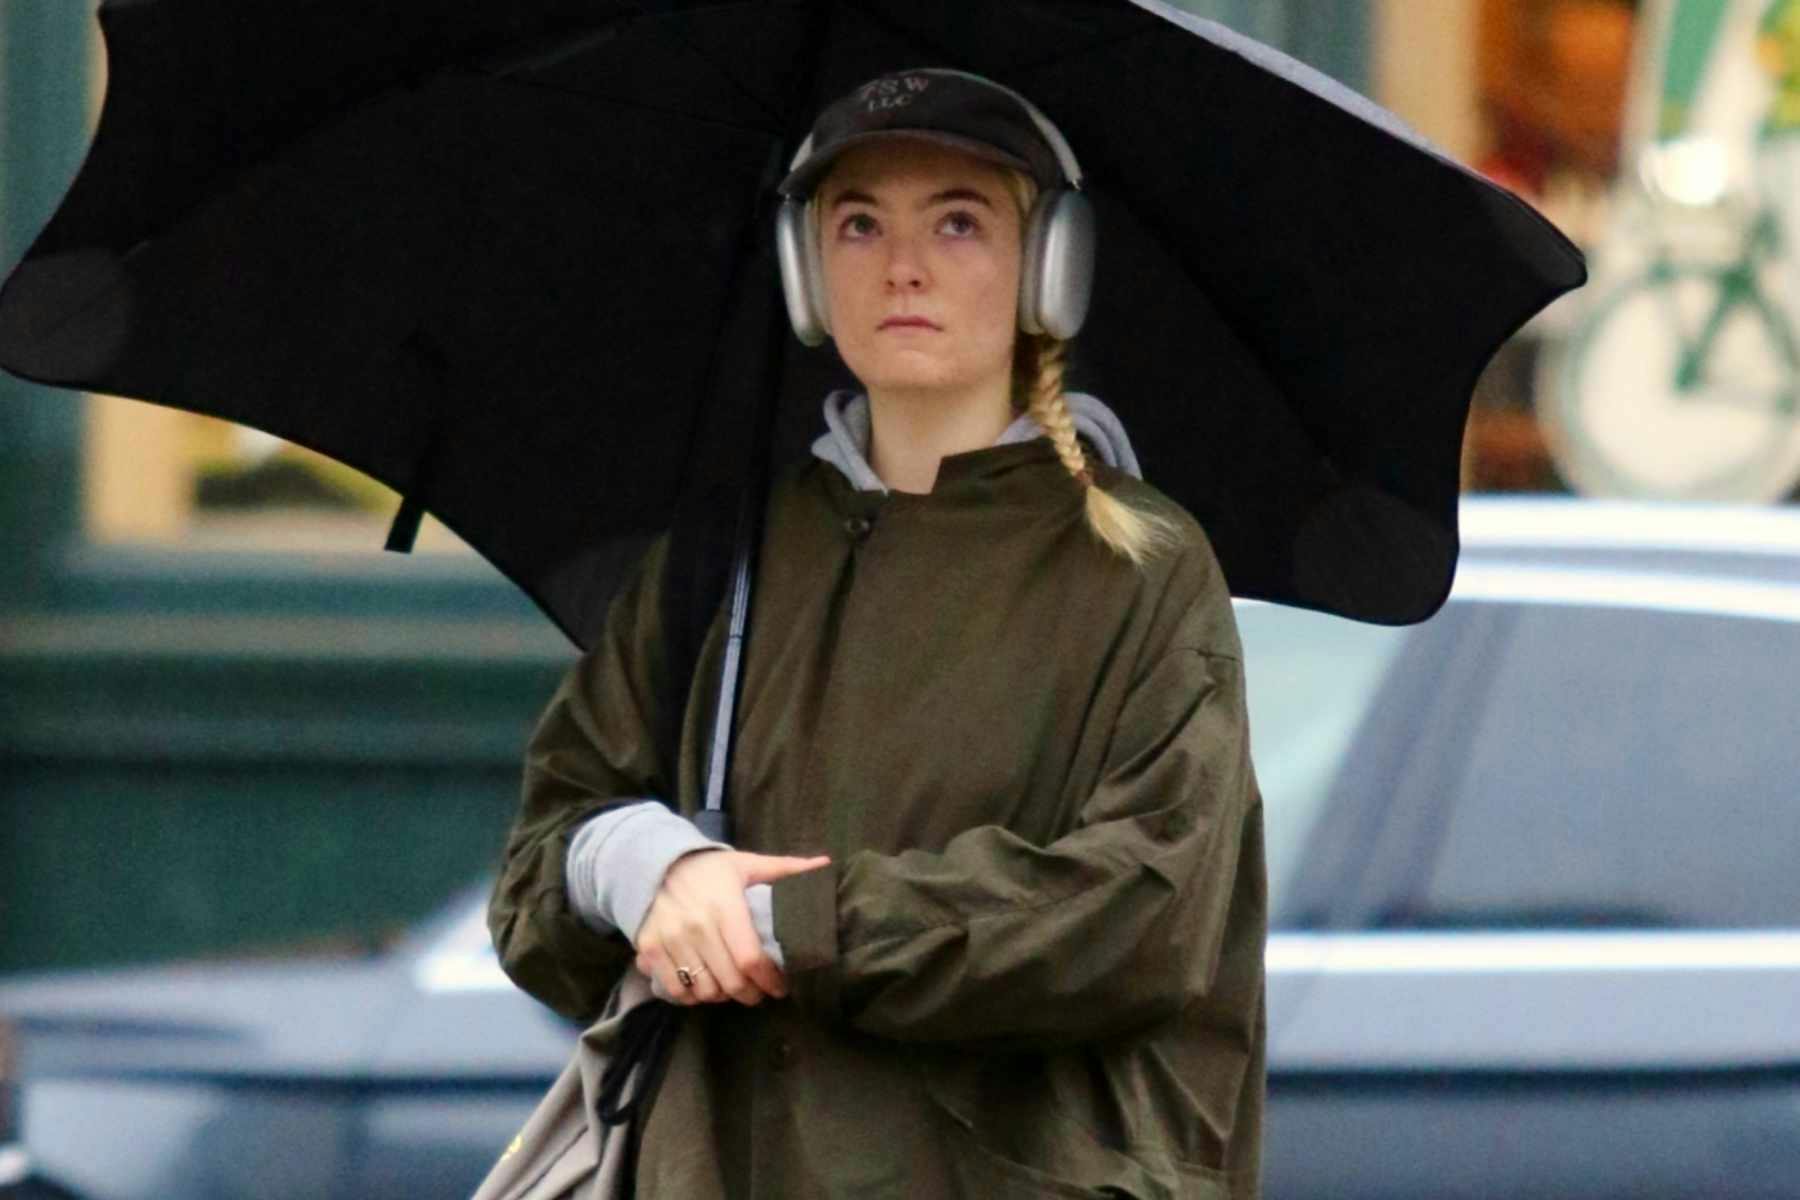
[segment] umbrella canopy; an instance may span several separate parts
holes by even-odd
[[[804,455],[826,390],[856,383],[830,349],[805,350],[786,326],[773,247],[774,187],[820,106],[872,76],[903,67],[953,65],[1019,90],[1061,127],[1081,162],[1099,227],[1095,291],[1067,383],[1105,398],[1130,431],[1147,479],[1192,511],[1209,533],[1234,593],[1390,624],[1422,620],[1442,604],[1454,572],[1461,435],[1476,378],[1502,342],[1539,309],[1587,277],[1581,253],[1526,203],[1446,157],[1371,102],[1261,44],[1152,0],[885,0],[643,4],[582,0],[331,0],[247,6],[239,0],[107,0],[99,8],[111,75],[95,144],[63,204],[0,291],[0,366],[37,382],[136,397],[251,425],[345,461],[425,506],[514,580],[580,645],[596,633],[617,540],[668,527],[678,509]]]

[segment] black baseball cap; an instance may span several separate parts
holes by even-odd
[[[782,195],[808,197],[839,155],[853,146],[881,138],[909,137],[958,149],[985,160],[1024,171],[1046,190],[1069,182],[1058,157],[1025,104],[1014,92],[979,76],[946,68],[921,68],[890,72],[867,82],[830,104],[819,114],[790,171],[778,187]]]

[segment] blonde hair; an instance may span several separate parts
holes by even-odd
[[[1020,329],[1016,336],[1011,376],[1013,412],[1030,414],[1048,436],[1065,468],[1084,492],[1086,525],[1103,543],[1141,568],[1159,553],[1180,544],[1180,526],[1167,515],[1130,504],[1099,487],[1089,467],[1064,396],[1063,384],[1070,343],[1047,334],[1031,334]],[[1040,191],[1034,179],[1015,168],[999,166],[1018,211],[1022,233]],[[808,202],[808,221],[815,246],[822,246],[819,195],[823,188],[823,180]]]

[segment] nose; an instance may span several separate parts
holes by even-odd
[[[927,276],[921,256],[913,238],[905,236],[895,236],[890,239],[886,275],[889,288],[894,291],[916,291],[924,286]]]

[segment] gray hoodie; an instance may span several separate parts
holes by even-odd
[[[868,396],[841,389],[828,394],[823,406],[827,430],[812,443],[812,454],[837,467],[859,490],[889,491],[866,461],[872,426]],[[1105,462],[1141,479],[1141,470],[1123,427],[1116,415],[1103,402],[1086,393],[1066,392],[1064,397],[1079,436],[1085,437]],[[996,440],[994,446],[1026,441],[1046,434],[1029,413],[1020,414]]]
[[[680,857],[700,850],[732,847],[705,837],[692,823],[657,800],[651,799],[609,810],[584,824],[571,840],[566,869],[570,902],[588,924],[599,932],[622,931],[632,943],[669,867]],[[868,396],[845,389],[831,392],[822,404],[826,430],[812,443],[812,454],[840,470],[858,490],[889,490],[866,461],[872,427]],[[1104,403],[1089,394],[1069,392],[1064,396],[1078,433],[1106,463],[1141,478],[1139,465],[1120,420]],[[765,951],[778,966],[785,962],[774,935],[770,884],[756,884],[746,889],[746,901]],[[998,446],[1046,435],[1028,412],[1019,416],[993,443]],[[652,991],[666,999],[658,980]]]

